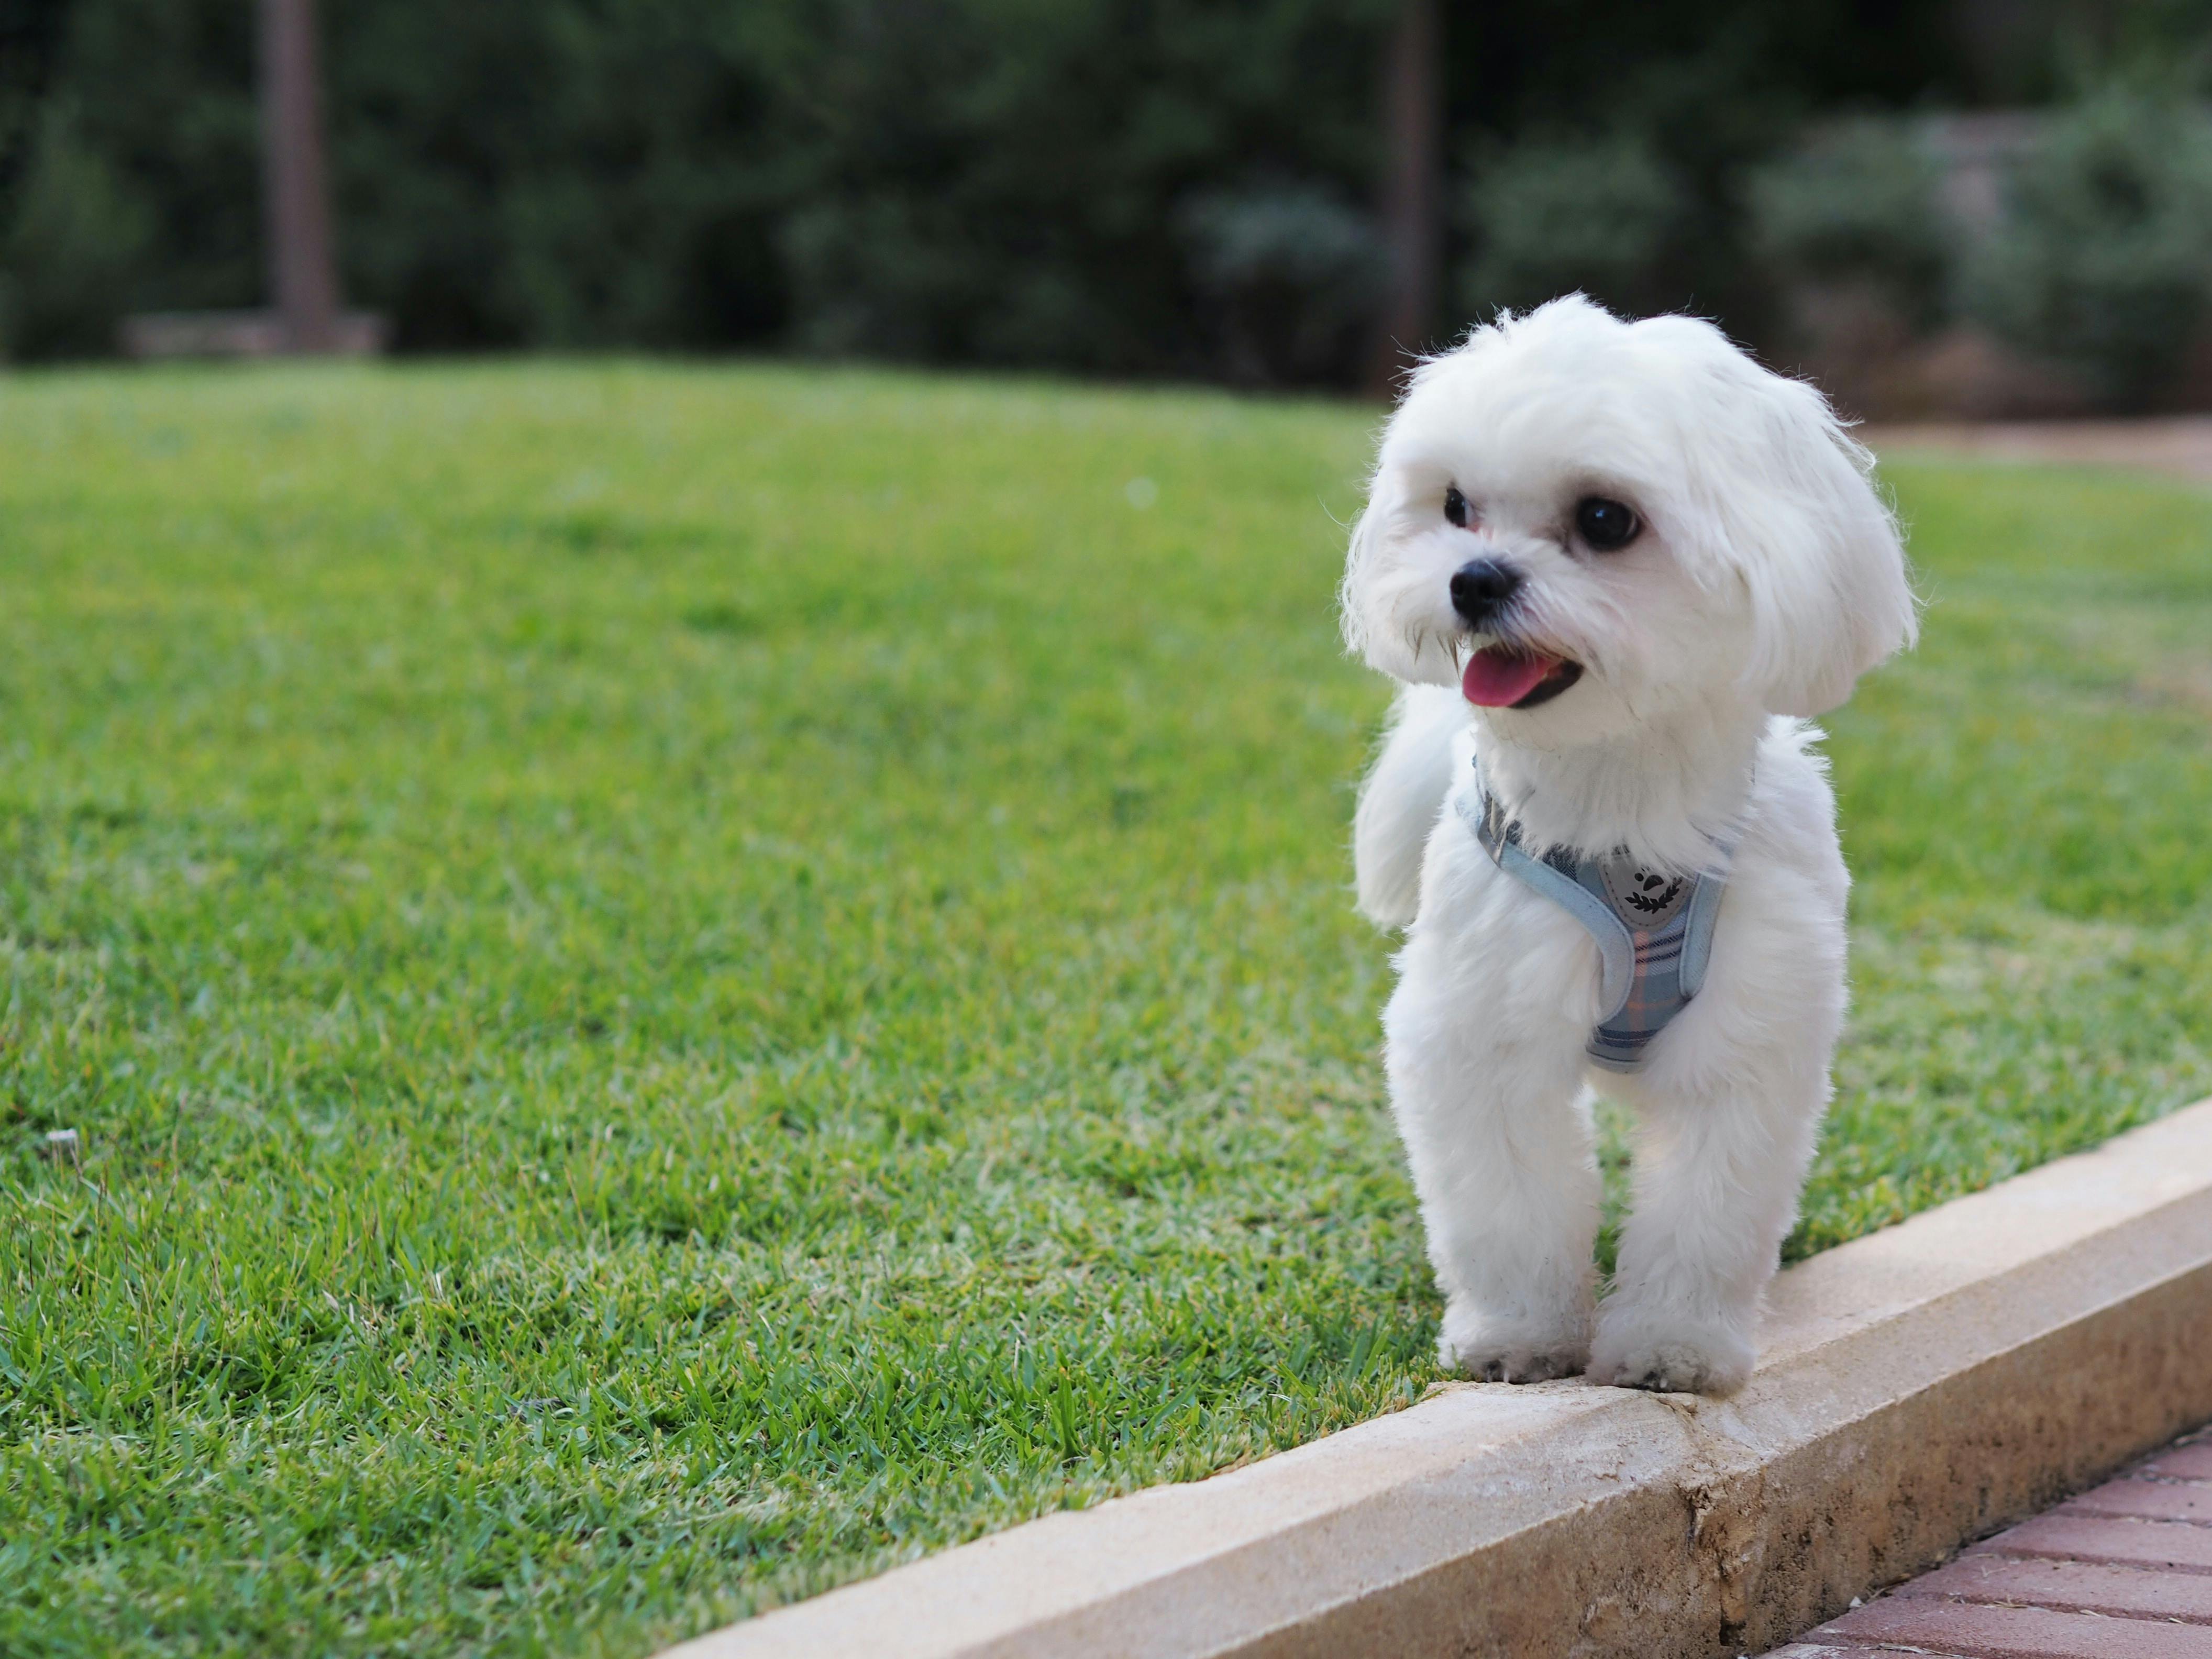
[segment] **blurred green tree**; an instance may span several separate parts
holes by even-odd
[[[1476,250],[1462,283],[1461,299],[1467,311],[1480,318],[1498,308],[1523,309],[1564,292],[1579,290],[1617,310],[1636,314],[1668,307],[1694,255],[1684,246],[1691,205],[1687,191],[1646,137],[1628,131],[1600,138],[1522,142],[1474,165],[1467,213]]]
[[[1204,309],[1186,234],[1210,193],[1280,189],[1357,201],[1373,169],[1372,58],[1386,8],[1365,0],[1233,0],[1180,4],[1109,0],[845,0],[825,6],[810,56],[793,76],[812,162],[806,190],[781,233],[801,344],[909,356],[1054,364],[1105,372],[1216,373],[1226,365],[1199,322]]]
[[[106,160],[85,144],[73,106],[52,101],[43,107],[35,146],[36,163],[23,181],[4,244],[7,278],[0,289],[0,336],[15,344],[15,356],[27,359],[98,355],[109,348],[116,319],[128,306],[133,278],[153,239],[151,216],[143,198],[124,191]]]
[[[249,304],[259,297],[261,264],[257,122],[251,75],[253,8],[228,0],[76,0],[60,20],[46,111],[34,127],[5,241],[9,287],[19,295],[10,323],[15,356],[38,357],[105,349],[122,308],[212,308]],[[87,273],[97,277],[89,291],[71,299],[70,283]]]
[[[1944,224],[1936,202],[1942,172],[1928,148],[1893,123],[1856,122],[1840,125],[1808,145],[1759,169],[1751,182],[1752,238],[1758,252],[1790,281],[1832,286],[1848,282],[1869,287],[1905,320],[1926,325],[1941,312],[1951,274],[1953,232]]]
[[[0,0],[0,226],[12,218],[15,199],[41,114],[66,14],[67,0]]]
[[[1973,264],[1969,298],[1978,314],[2009,339],[2070,369],[2110,408],[2136,410],[2154,402],[2183,373],[2212,307],[2212,120],[2199,106],[2116,86],[2093,96],[2058,121],[2014,172],[2006,218]]]
[[[325,96],[345,292],[392,318],[404,350],[520,345],[806,349],[1136,374],[1348,383],[1362,368],[1361,331],[1346,315],[1378,303],[1373,200],[1382,138],[1380,57],[1399,7],[1389,0],[322,0]],[[1643,158],[1626,183],[1666,181],[1655,198],[1606,185],[1635,212],[1587,244],[1614,266],[1598,288],[1626,304],[1694,307],[1756,337],[1766,299],[1746,248],[1741,179],[1807,111],[1850,97],[1892,105],[1963,84],[1945,8],[1817,0],[1780,9],[1747,0],[1567,0],[1523,13],[1438,3],[1447,122],[1458,150],[1502,175],[1472,191],[1492,208],[1455,232],[1455,260],[1539,286],[1552,278],[1505,230],[1505,206],[1546,224],[1533,180],[1572,177],[1512,147],[1536,130],[1561,154]],[[70,260],[100,273],[100,305],[154,309],[249,305],[262,299],[250,9],[230,0],[12,0],[44,11],[52,72],[22,106],[67,100],[68,121],[28,120],[24,185],[0,212],[21,220],[33,178],[99,177],[109,207],[70,222]],[[18,308],[17,354],[86,350],[101,331],[76,313]],[[0,234],[16,288],[29,294],[62,225]]]

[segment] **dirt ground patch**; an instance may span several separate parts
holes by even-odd
[[[2212,479],[2212,416],[2190,416],[2136,420],[1869,424],[1856,434],[1881,456],[1899,458],[1917,454],[1949,459],[1962,457],[2005,463],[2032,464],[2069,463],[2139,467],[2190,478]]]

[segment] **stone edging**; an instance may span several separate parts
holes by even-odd
[[[1906,1577],[2212,1416],[2212,1100],[1824,1255],[1780,1274],[1770,1300],[1756,1375],[1729,1400],[1644,1395],[1582,1383],[1453,1386],[1406,1410],[1223,1475],[1047,1517],[672,1649],[667,1659],[950,1659],[950,1656],[1509,1655],[1720,1659],[1775,1645],[1844,1610],[1854,1595]]]

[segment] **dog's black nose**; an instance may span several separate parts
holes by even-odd
[[[1480,558],[1470,562],[1454,573],[1449,580],[1449,593],[1455,611],[1471,625],[1479,626],[1494,618],[1522,585],[1522,577],[1512,567],[1495,558]]]

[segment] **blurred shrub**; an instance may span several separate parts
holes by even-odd
[[[104,355],[114,349],[116,321],[128,304],[131,286],[153,238],[152,216],[143,202],[125,192],[104,160],[84,145],[71,107],[57,102],[43,111],[5,246],[6,281],[0,288],[0,327],[11,356],[24,361]]]
[[[320,0],[340,258],[350,300],[388,313],[403,349],[529,346],[781,347],[1094,370],[1295,380],[1350,379],[1359,362],[1345,316],[1367,276],[1353,245],[1377,169],[1376,51],[1397,0]],[[1562,0],[1562,6],[1448,17],[1443,70],[1459,136],[1499,147],[1540,122],[1632,131],[1631,139],[1504,149],[1473,191],[1474,258],[1461,289],[1480,303],[1530,301],[1577,285],[1634,310],[1694,305],[1755,336],[1765,300],[1742,243],[1736,181],[1814,104],[1856,93],[1895,102],[1944,71],[1946,27],[1909,8],[1875,21],[1848,7],[1764,9],[1754,0]],[[0,255],[37,109],[52,96],[73,100],[77,146],[103,169],[107,198],[149,226],[146,240],[101,290],[138,309],[245,306],[263,297],[251,5],[244,0],[27,0],[0,7]]]
[[[2154,399],[2179,374],[2212,301],[2212,120],[2194,106],[2109,90],[2060,117],[2013,173],[2004,220],[1976,260],[1970,291],[1973,309],[2002,336],[2072,370],[2110,407],[2135,410]]]
[[[805,15],[797,5],[659,0],[543,6],[530,0],[477,0],[460,7],[417,0],[329,0],[324,12],[342,257],[352,298],[390,313],[403,348],[447,349],[489,345],[727,347],[775,337],[787,319],[789,295],[772,240],[775,220],[805,176],[782,82],[805,47],[793,35]]]
[[[1370,315],[1384,273],[1382,245],[1373,222],[1322,186],[1285,183],[1235,191],[1206,191],[1186,200],[1178,216],[1200,289],[1218,313],[1224,368],[1232,378],[1250,383],[1324,378],[1359,348],[1358,334]]]
[[[1858,122],[1826,133],[1805,148],[1757,171],[1750,189],[1751,239],[1756,252],[1784,281],[1802,284],[1855,284],[1875,290],[1905,319],[1923,325],[1935,320],[1947,297],[1950,248],[1937,210],[1938,165],[1911,132],[1893,123]]]
[[[58,48],[54,97],[69,106],[74,136],[104,167],[116,193],[145,217],[149,234],[128,274],[129,305],[150,309],[185,309],[252,305],[260,295],[258,128],[250,75],[254,9],[234,0],[74,0]]]
[[[12,219],[19,190],[51,89],[52,73],[69,0],[0,0],[0,227]]]
[[[21,359],[100,355],[113,349],[117,321],[127,309],[217,307],[250,304],[258,296],[258,171],[249,64],[253,11],[230,0],[84,0],[64,10],[52,8],[52,87],[31,121],[0,242],[0,291],[6,295],[8,351]]]
[[[1174,210],[1194,192],[1261,164],[1346,191],[1363,190],[1372,170],[1374,46],[1388,0],[1197,0],[1169,7],[1097,0],[324,0],[325,84],[343,270],[351,301],[389,313],[405,349],[497,345],[719,347],[769,344],[925,359],[1051,364],[1114,372],[1218,373],[1224,349],[1203,319],[1218,298]],[[235,0],[72,0],[54,76],[78,100],[83,146],[151,216],[151,239],[128,284],[131,305],[159,308],[252,304],[262,296],[250,6]],[[1268,373],[1344,374],[1306,325]]]
[[[1501,306],[1521,309],[1577,289],[1617,310],[1638,313],[1668,309],[1685,298],[1667,270],[1675,245],[1686,232],[1692,202],[1678,176],[1642,134],[1626,133],[1596,140],[1524,141],[1475,162],[1465,214],[1476,250],[1459,286],[1462,304],[1480,317]]]
[[[1206,235],[1193,239],[1177,205],[1259,165],[1335,190],[1364,191],[1371,167],[1374,42],[1386,9],[1370,0],[1213,0],[1167,6],[1062,0],[847,0],[822,8],[788,73],[804,112],[793,128],[810,161],[779,237],[793,295],[793,340],[805,347],[914,357],[1054,365],[1103,372],[1216,374],[1233,370],[1236,350],[1213,327],[1224,301]],[[1297,352],[1267,361],[1270,376],[1346,374],[1351,363]]]

